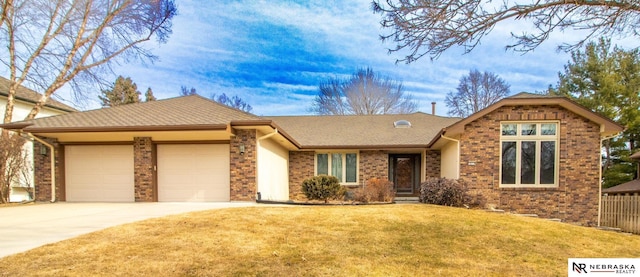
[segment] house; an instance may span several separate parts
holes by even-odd
[[[630,159],[636,161],[638,164],[638,170],[636,174],[637,178],[631,181],[608,188],[602,190],[603,193],[607,195],[616,195],[633,194],[640,193],[640,152],[636,152],[630,156]]]
[[[12,121],[16,121],[23,120],[28,114],[33,106],[39,100],[42,95],[21,85],[17,90],[15,98],[16,99]],[[9,196],[9,202],[19,202],[31,200],[29,192],[33,186],[33,169],[27,168],[26,176],[32,176],[28,178],[24,178],[12,186]],[[37,118],[63,114],[77,111],[76,109],[53,99],[49,99],[43,109],[38,113]],[[0,77],[0,115],[4,118],[10,82],[7,78]],[[32,161],[33,151],[32,153],[33,146],[31,142],[27,142],[24,147],[27,154]]]
[[[333,174],[346,186],[356,186],[373,177],[386,178],[394,182],[398,196],[416,196],[421,182],[430,177],[460,178],[468,181],[475,203],[521,213],[531,213],[592,226],[597,222],[600,189],[600,146],[602,140],[620,133],[624,128],[566,98],[522,93],[505,99],[464,119],[443,117],[422,113],[399,115],[301,116],[260,117],[227,107],[199,96],[189,96],[62,115],[0,126],[45,138],[55,149],[55,185],[51,186],[50,157],[36,156],[36,196],[38,200],[81,201],[216,201],[285,200],[302,198],[300,186],[303,179],[320,174]],[[35,151],[44,146],[36,143]]]

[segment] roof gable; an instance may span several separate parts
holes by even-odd
[[[607,136],[614,135],[623,131],[624,127],[613,121],[601,115],[590,110],[566,97],[534,94],[523,92],[510,97],[505,98],[490,106],[466,118],[459,121],[452,125],[445,128],[444,132],[453,136],[460,134],[464,131],[464,126],[504,106],[544,105],[551,105],[560,106],[581,116],[601,126],[601,136]]]
[[[18,100],[36,104],[42,96],[42,94],[36,92],[23,86],[19,86],[16,92],[15,98]],[[49,98],[45,105],[46,107],[66,112],[74,112],[78,110],[70,106],[50,98]],[[8,97],[8,93],[11,81],[3,77],[0,77],[0,96]]]

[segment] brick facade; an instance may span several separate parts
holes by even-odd
[[[230,200],[235,201],[251,201],[256,199],[257,188],[256,179],[257,169],[256,171],[257,143],[257,130],[236,130],[236,136],[231,139],[230,144]],[[239,150],[241,145],[244,145],[245,151],[242,155]]]
[[[34,176],[35,198],[36,201],[51,201],[51,162],[50,160],[51,156],[50,149],[46,146],[36,141],[33,142],[34,164]],[[63,178],[64,168],[60,165],[64,164],[63,152],[63,147],[58,144],[56,140],[46,139],[44,140],[53,145],[56,149],[55,158],[56,167],[55,171],[56,179],[56,201],[65,201]],[[45,155],[40,154],[41,152],[40,148],[45,148],[47,154]]]
[[[315,171],[314,158],[315,152],[311,151],[305,151],[301,152],[295,151],[289,151],[289,198],[292,200],[302,200],[306,199],[301,189],[302,183],[305,179],[309,178],[314,176]]]
[[[557,106],[504,106],[466,125],[465,130],[460,139],[460,178],[468,181],[472,195],[476,196],[476,202],[518,213],[533,213],[545,218],[559,218],[565,221],[591,226],[597,224],[598,206],[600,152],[598,147],[600,143],[599,126],[572,112]],[[559,136],[558,187],[550,188],[500,188],[500,121],[543,121],[545,120],[559,121]]]
[[[155,172],[154,168],[155,164],[155,145],[150,137],[134,137],[134,182],[135,186],[134,190],[136,202],[152,202],[157,201],[157,195],[155,185]]]
[[[440,151],[431,150],[426,152],[425,159],[426,168],[425,175],[425,179],[434,178],[440,178],[441,174],[441,156]]]
[[[389,179],[389,155],[386,151],[378,150],[365,150],[360,151],[359,158],[359,179],[361,184],[372,178]]]

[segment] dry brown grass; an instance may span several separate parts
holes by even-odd
[[[406,205],[352,206],[255,207],[206,211],[149,220],[115,227],[0,259],[0,276],[288,276],[485,276],[564,276],[567,271],[567,259],[571,257],[640,257],[640,236],[632,236],[538,219],[421,204]]]

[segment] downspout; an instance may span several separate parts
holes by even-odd
[[[267,139],[277,134],[278,134],[278,130],[276,127],[273,132],[269,133],[258,138],[257,139],[257,143],[256,148],[257,146],[256,153],[256,161],[258,160],[258,156],[260,145],[260,141]],[[261,192],[259,190],[257,193],[256,200],[258,201],[262,200]],[[259,185],[260,179],[258,178],[256,178],[256,189],[260,187]],[[259,169],[257,166],[256,173],[258,173]]]
[[[51,172],[51,198],[50,202],[52,202],[52,203],[56,201],[56,188],[55,161],[55,150],[54,146],[43,140],[27,132],[26,135],[31,138],[48,147],[50,151],[50,160],[51,166],[50,164]],[[34,200],[35,198],[35,192],[34,194]]]
[[[599,177],[598,182],[599,180],[598,191],[598,214],[597,227],[600,227],[601,225],[602,194],[602,164],[603,160],[602,159],[602,154],[600,154],[599,171]],[[621,133],[617,133],[617,134],[606,137],[600,139],[600,151],[602,151],[602,149],[603,141],[606,140],[611,139],[619,135]]]
[[[447,140],[455,142],[457,146],[457,165],[456,163],[457,169],[457,177],[459,180],[460,176],[460,141],[456,139],[445,136],[444,133],[441,133],[441,138],[443,138]]]

